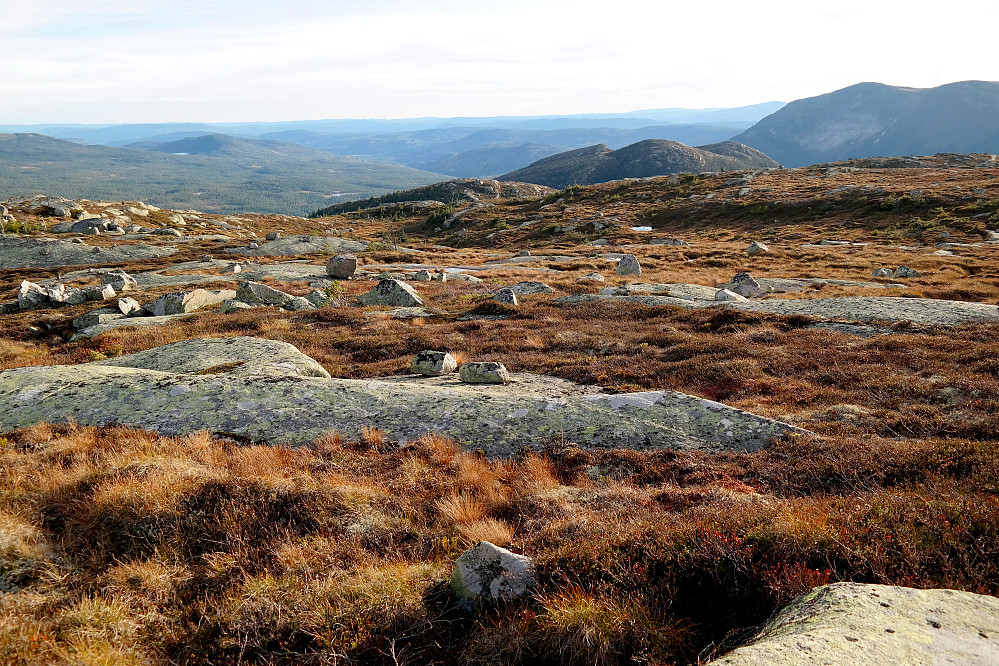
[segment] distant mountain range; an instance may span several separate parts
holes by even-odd
[[[652,139],[641,141],[617,150],[602,144],[561,153],[538,161],[524,168],[499,176],[497,180],[533,183],[555,188],[563,188],[574,184],[585,185],[614,180],[672,174],[777,167],[777,163],[761,152],[747,146],[731,141],[697,147],[692,147],[673,141]]]
[[[999,153],[999,82],[965,81],[928,89],[907,88],[874,83],[862,83],[830,93],[792,102],[732,139],[760,150],[786,166],[801,166],[824,162],[880,156],[927,155],[943,152],[966,153]]]
[[[95,200],[141,200],[161,207],[223,213],[250,212],[303,215],[332,202],[363,198],[440,181],[446,177],[397,165],[335,155],[297,145],[213,135],[170,142],[145,144],[143,149],[80,144],[37,134],[0,134],[0,191],[4,197],[49,194]]]

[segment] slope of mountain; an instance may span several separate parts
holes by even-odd
[[[439,181],[442,176],[397,165],[335,155],[299,146],[213,136],[158,145],[163,151],[79,144],[36,134],[0,134],[0,192],[13,196],[58,192],[66,197],[99,200],[141,200],[162,207],[229,213],[251,210],[266,213],[302,215],[333,201],[371,196]],[[169,152],[190,152],[177,147],[185,147],[203,154],[176,155]]]
[[[689,172],[724,171],[751,168],[771,168],[779,165],[760,151],[731,141],[695,148],[673,141],[651,139],[639,142],[614,151],[602,144],[561,153],[538,161],[525,168],[502,175],[497,179],[505,181],[522,181],[560,188],[575,184],[585,185],[614,180]]]
[[[878,156],[924,155],[942,152],[969,153],[999,153],[999,82],[965,81],[928,89],[896,87],[877,83],[863,83],[815,97],[794,101],[732,139],[761,150],[786,166],[799,166],[831,161]]]

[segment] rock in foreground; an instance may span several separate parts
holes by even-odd
[[[530,558],[517,554],[486,541],[482,541],[465,552],[457,559],[451,582],[452,589],[463,605],[470,610],[500,601],[512,601],[525,595],[534,584],[534,563]]]
[[[379,427],[393,440],[411,441],[430,433],[442,434],[496,456],[508,456],[522,447],[542,448],[552,437],[560,434],[584,447],[676,448],[712,451],[760,449],[772,438],[801,431],[783,423],[681,393],[658,391],[613,395],[600,394],[597,389],[538,375],[513,375],[511,385],[470,385],[453,376],[352,380],[331,378],[315,361],[286,343],[253,338],[193,339],[110,360],[80,365],[17,368],[0,372],[0,428],[12,428],[73,418],[82,425],[122,424],[174,435],[204,430],[227,433],[257,441],[305,444],[334,429],[349,437],[360,437],[362,425]]]
[[[999,598],[952,590],[924,590],[880,585],[838,583],[815,589],[796,599],[768,624],[752,644],[742,647],[711,663],[718,666],[806,666],[817,665],[896,666],[948,665],[959,666],[990,666],[999,663]]]

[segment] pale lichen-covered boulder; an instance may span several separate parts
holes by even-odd
[[[922,273],[904,265],[903,265],[896,268],[892,275],[895,278],[917,278],[922,276]]]
[[[168,256],[177,252],[177,247],[153,246],[139,244],[133,245],[121,245],[114,247],[95,247],[73,241],[28,237],[6,237],[0,234],[0,268],[5,269],[32,267],[48,267],[61,269],[67,266],[80,265],[106,265],[156,257]]]
[[[594,272],[595,273],[590,273],[579,278],[580,282],[581,281],[604,282],[606,280],[602,274]]]
[[[419,374],[425,376],[441,376],[454,372],[457,368],[457,361],[451,354],[442,351],[428,350],[423,350],[416,355],[411,365],[411,371],[415,374]]]
[[[620,276],[635,275],[641,275],[642,270],[638,259],[634,255],[626,254],[621,257],[616,268],[616,274]]]
[[[470,362],[462,365],[459,369],[459,376],[462,382],[473,384],[506,384],[510,383],[511,379],[510,373],[502,363],[496,362]]]
[[[311,301],[304,297],[295,297],[283,306],[285,310],[294,311],[299,311],[314,310],[318,307],[311,302]]]
[[[239,283],[235,294],[236,299],[252,304],[258,304],[284,306],[293,300],[294,296],[273,288],[267,285],[258,282],[250,281],[244,281]]]
[[[237,293],[231,290],[214,290],[197,289],[189,291],[177,292],[164,295],[145,307],[152,316],[163,316],[193,312],[202,308],[217,305],[225,300],[234,298]]]
[[[486,386],[464,383],[452,374],[439,377],[398,377],[379,379],[333,379],[314,361],[286,343],[250,338],[224,338],[185,341],[98,363],[18,368],[0,372],[0,428],[6,429],[73,418],[82,425],[122,424],[177,435],[204,430],[227,433],[257,441],[303,445],[334,429],[349,437],[360,437],[362,426],[376,426],[394,440],[410,441],[435,432],[495,456],[507,456],[524,447],[540,449],[554,436],[563,436],[581,446],[650,449],[673,448],[710,451],[755,450],[767,445],[771,438],[805,432],[778,421],[670,390],[608,395],[596,387],[578,385],[555,378],[528,374],[515,375],[515,384]],[[119,324],[142,325],[153,317],[123,319],[86,330]]]
[[[757,241],[753,241],[748,247],[746,251],[747,255],[751,256],[755,256],[769,252],[769,247],[765,243]]]
[[[138,285],[136,279],[123,271],[120,270],[116,271],[112,271],[102,274],[102,284],[111,285],[117,293],[136,289]]]
[[[725,302],[740,301],[744,301],[749,300],[738,294],[727,289],[721,289],[716,292],[714,298],[715,301]]]
[[[400,280],[387,278],[379,281],[377,285],[368,292],[359,296],[357,300],[364,305],[378,305],[404,307],[422,306],[424,302],[414,288]]]
[[[97,301],[110,300],[116,296],[116,292],[113,286],[106,284],[100,285],[93,285],[82,288],[88,300],[93,301]]]
[[[351,279],[357,269],[358,264],[356,256],[352,254],[347,253],[343,254],[339,254],[333,257],[327,262],[326,271],[329,276],[339,280]]]
[[[37,284],[24,280],[20,285],[17,294],[17,302],[20,309],[32,309],[46,305],[49,301],[48,295],[45,288]]]
[[[893,273],[892,269],[888,268],[877,268],[872,271],[872,277],[883,277],[888,278],[893,277]]]
[[[133,298],[127,297],[125,298],[118,299],[117,304],[117,309],[123,314],[127,316],[138,316],[142,314],[143,306]]]
[[[710,663],[714,666],[936,666],[991,666],[999,663],[999,598],[946,589],[924,590],[892,586],[852,583],[837,583],[814,589],[798,598],[781,611],[752,642]]]
[[[740,272],[733,277],[731,281],[722,287],[746,298],[758,298],[771,292],[768,288],[759,284],[748,272]]]
[[[220,314],[228,314],[239,311],[251,309],[259,306],[246,303],[245,302],[233,299],[226,299],[221,302],[219,310]]]
[[[509,602],[522,597],[529,592],[535,583],[535,567],[531,558],[517,554],[486,541],[481,541],[458,557],[451,580],[451,587],[460,604],[468,610],[487,607],[500,601]]]
[[[116,308],[103,308],[89,312],[76,318],[72,322],[73,327],[78,330],[123,318],[125,315]]]

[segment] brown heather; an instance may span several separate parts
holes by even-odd
[[[452,314],[407,322],[346,306],[296,314],[262,309],[222,316],[211,312],[158,328],[116,330],[95,340],[68,344],[69,321],[92,305],[0,316],[0,368],[79,363],[196,337],[250,335],[291,342],[338,377],[380,377],[407,372],[413,353],[444,347],[461,360],[502,360],[512,371],[545,373],[617,391],[676,389],[796,423],[817,435],[784,439],[756,453],[585,451],[558,437],[542,452],[491,461],[435,435],[401,447],[370,423],[356,442],[331,432],[301,449],[241,444],[203,433],[173,439],[137,430],[46,423],[0,435],[0,632],[0,664],[695,664],[736,645],[791,598],[819,584],[847,580],[999,594],[999,327],[991,323],[939,328],[894,323],[897,335],[866,338],[809,328],[807,318],[601,303],[559,307],[536,295],[515,310],[489,300],[499,285],[538,278],[562,295],[596,290],[577,278],[596,270],[609,276],[603,286],[625,284],[586,242],[598,236],[589,230],[554,235],[553,228],[600,211],[623,224],[608,237],[620,246],[650,237],[627,228],[648,223],[654,236],[679,236],[692,246],[637,246],[645,282],[720,283],[742,269],[758,275],[866,280],[874,267],[907,264],[924,273],[899,292],[826,286],[798,297],[895,294],[997,303],[999,271],[992,246],[960,249],[956,256],[928,255],[941,230],[957,242],[974,242],[999,223],[994,169],[951,169],[942,163],[934,169],[879,169],[828,174],[822,169],[774,171],[756,177],[749,197],[725,202],[738,187],[723,184],[732,174],[570,188],[543,201],[507,201],[472,213],[459,248],[443,249],[421,220],[255,218],[260,230],[310,234],[348,226],[369,242],[405,231],[428,265],[471,265],[524,248],[573,259],[535,263],[552,273],[507,266],[484,273],[481,286],[455,281],[417,284],[430,305]],[[458,553],[481,538],[535,557],[540,582],[530,599],[472,617],[451,610],[446,582]],[[413,261],[411,255],[375,248],[359,255],[364,266]],[[220,249],[194,242],[175,257],[124,268],[162,267]],[[8,297],[22,278],[39,279],[46,270],[3,270],[0,285]],[[800,247],[803,242],[840,238],[873,243],[854,247]],[[757,238],[771,244],[772,253],[748,259],[744,247]],[[502,320],[456,321],[467,312],[510,315]],[[350,297],[368,289],[371,283],[345,282]],[[828,193],[843,184],[885,188]],[[292,293],[305,294],[303,284],[272,283]],[[991,198],[963,198],[976,188],[987,188]],[[176,289],[144,291],[144,301]]]

